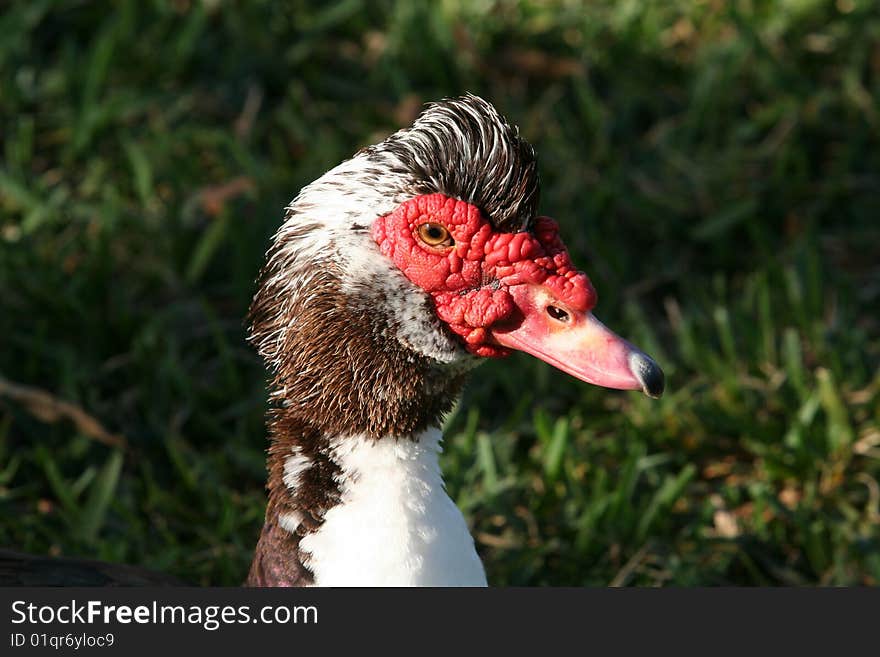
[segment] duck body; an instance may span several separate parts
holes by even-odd
[[[441,420],[458,398],[468,373],[486,357],[503,357],[512,349],[524,350],[584,380],[611,387],[639,389],[656,396],[662,389],[662,373],[652,360],[609,331],[590,314],[596,296],[587,276],[573,267],[553,221],[537,216],[538,180],[534,151],[490,104],[472,95],[431,105],[413,125],[356,154],[302,190],[290,205],[270,248],[250,313],[250,339],[270,370],[268,501],[265,521],[247,581],[249,586],[486,586],[486,576],[463,517],[445,491],[439,465]]]

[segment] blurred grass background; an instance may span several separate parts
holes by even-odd
[[[448,424],[445,463],[450,492],[466,512],[493,585],[879,584],[880,568],[880,8],[875,0],[711,0],[270,2],[21,0],[3,4],[0,24],[0,545],[43,554],[81,555],[143,565],[207,585],[241,583],[263,519],[265,373],[244,339],[243,319],[262,257],[288,199],[325,170],[412,120],[424,102],[470,91],[493,101],[537,148],[543,182],[542,211],[559,219],[576,261],[587,270],[600,293],[599,317],[657,358],[668,374],[668,392],[661,401],[588,387],[521,355],[481,367]]]

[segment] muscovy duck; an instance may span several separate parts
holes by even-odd
[[[641,390],[654,398],[662,393],[665,379],[656,362],[602,325],[591,313],[597,296],[587,276],[573,265],[553,220],[537,215],[539,181],[534,150],[488,101],[469,95],[429,105],[412,126],[362,150],[303,189],[287,208],[285,218],[272,243],[251,308],[249,337],[270,370],[268,498],[265,520],[247,581],[249,586],[484,586],[488,580],[462,515],[446,493],[438,464],[441,420],[457,399],[468,372],[485,358],[503,357],[513,350],[525,351],[584,381],[612,388]]]

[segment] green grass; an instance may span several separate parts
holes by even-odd
[[[446,470],[450,491],[467,514],[494,585],[879,584],[880,575],[880,10],[874,0],[571,2],[471,2],[202,3],[193,1],[100,3],[20,0],[0,13],[0,374],[8,391],[0,397],[0,545],[38,553],[93,556],[165,570],[203,584],[237,584],[245,575],[263,514],[264,372],[244,339],[243,319],[264,250],[288,199],[324,170],[411,120],[422,102],[470,91],[487,97],[515,121],[540,153],[543,211],[559,219],[576,261],[588,271],[600,295],[597,315],[657,358],[668,374],[668,392],[660,401],[586,386],[522,355],[481,367],[447,426]],[[36,387],[86,411],[125,446],[109,445],[33,398]]]

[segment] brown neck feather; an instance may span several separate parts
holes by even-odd
[[[328,268],[310,278],[308,293],[291,295],[289,291],[274,289],[272,282],[280,279],[267,270],[251,309],[252,339],[272,368],[268,422],[268,502],[265,522],[247,583],[254,586],[309,584],[312,578],[299,553],[299,539],[320,527],[325,513],[339,502],[340,467],[333,459],[330,440],[350,435],[363,435],[377,440],[391,437],[410,438],[439,423],[441,416],[450,410],[463,385],[465,373],[441,369],[435,362],[403,346],[396,337],[396,319],[383,313],[382,293],[354,298],[341,292],[338,273]],[[295,491],[284,483],[284,464],[293,454],[309,462],[300,473]],[[281,515],[296,516],[301,522],[293,533],[278,525]],[[293,301],[279,313],[279,298]]]

